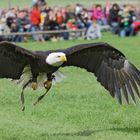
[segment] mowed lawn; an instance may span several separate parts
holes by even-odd
[[[46,0],[47,3],[51,6],[65,6],[70,4],[75,5],[73,4],[79,3],[85,6],[86,7],[87,7],[91,8],[93,4],[100,4],[104,5],[106,4],[108,0],[93,0],[95,1],[89,0],[58,0],[60,1],[56,0]],[[15,7],[17,6],[21,8],[24,7],[24,8],[27,7],[31,7],[32,3],[32,0],[1,0],[0,3],[0,8],[7,7],[7,9],[9,5],[9,1],[11,1],[11,7]],[[123,4],[121,3],[125,4],[129,3],[138,4],[139,2],[139,0],[132,0],[134,1],[128,0],[111,0],[111,3],[119,3]]]
[[[137,107],[132,104],[128,105],[119,105],[117,101],[112,98],[108,93],[96,80],[93,74],[87,72],[78,68],[70,67],[61,69],[63,73],[65,73],[66,78],[60,83],[54,86],[49,93],[38,105],[34,106],[32,105],[36,98],[44,92],[44,90],[39,90],[33,91],[32,89],[28,89],[25,91],[26,99],[26,110],[23,112],[21,111],[20,96],[21,89],[19,88],[11,82],[5,79],[0,79],[0,140],[140,140],[140,105],[139,100]],[[140,70],[140,36],[122,39],[117,36],[113,36],[109,34],[105,34],[103,39],[94,41],[76,40],[71,41],[51,42],[40,43],[34,42],[28,43],[24,43],[18,44],[28,49],[35,50],[46,50],[51,49],[66,48],[77,44],[84,43],[102,41],[108,42],[123,52],[132,63],[134,63]]]

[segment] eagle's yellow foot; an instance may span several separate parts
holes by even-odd
[[[36,90],[38,86],[37,83],[38,82],[32,82],[31,86],[33,90]]]
[[[44,86],[46,90],[46,91],[43,95],[39,96],[37,100],[35,101],[34,105],[36,105],[39,101],[43,99],[46,94],[47,94],[50,89],[52,85],[52,81],[50,80],[51,81],[46,81],[44,82]]]
[[[52,85],[52,81],[45,81],[44,83],[44,87],[49,90],[50,89]]]

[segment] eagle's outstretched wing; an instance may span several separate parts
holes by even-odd
[[[35,56],[34,52],[27,50],[16,45],[12,43],[9,43],[5,41],[4,42],[0,42],[0,78],[6,78],[19,79],[25,66],[29,64],[30,64],[30,62],[34,60]]]
[[[130,63],[122,53],[108,44],[106,43],[93,43],[89,44],[85,44],[79,45],[69,48],[63,51],[66,53],[67,58],[67,62],[66,62],[61,66],[76,66],[81,68],[85,68],[88,71],[94,73],[97,78],[98,81],[109,91],[112,96],[113,97],[117,97],[118,100],[121,105],[122,101],[122,94],[125,98],[127,103],[129,103],[129,97],[131,97],[134,102],[135,103],[136,103],[135,96],[135,94],[140,98],[139,88],[140,84],[140,72],[134,65]]]

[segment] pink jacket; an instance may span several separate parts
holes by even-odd
[[[96,20],[101,20],[105,18],[105,15],[103,10],[98,11],[96,8],[93,10],[93,18],[98,19]]]

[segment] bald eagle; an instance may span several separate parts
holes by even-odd
[[[139,88],[140,84],[140,71],[131,63],[127,59],[123,53],[118,50],[107,43],[100,42],[96,43],[82,44],[78,45],[65,49],[60,50],[38,51],[33,51],[27,50],[13,43],[5,42],[0,42],[0,78],[11,78],[13,81],[17,81],[17,83],[22,85],[21,99],[22,105],[22,110],[26,109],[25,108],[24,101],[24,89],[29,86],[36,90],[39,84],[45,88],[46,92],[38,98],[34,104],[38,103],[48,92],[52,86],[52,82],[56,80],[58,75],[62,78],[63,77],[59,71],[60,66],[61,67],[74,66],[86,69],[89,72],[93,73],[97,77],[97,81],[99,81],[104,88],[109,92],[112,97],[116,97],[119,103],[122,104],[122,94],[125,99],[127,104],[129,104],[130,97],[135,104],[137,99],[135,99],[136,95],[140,98]]]

